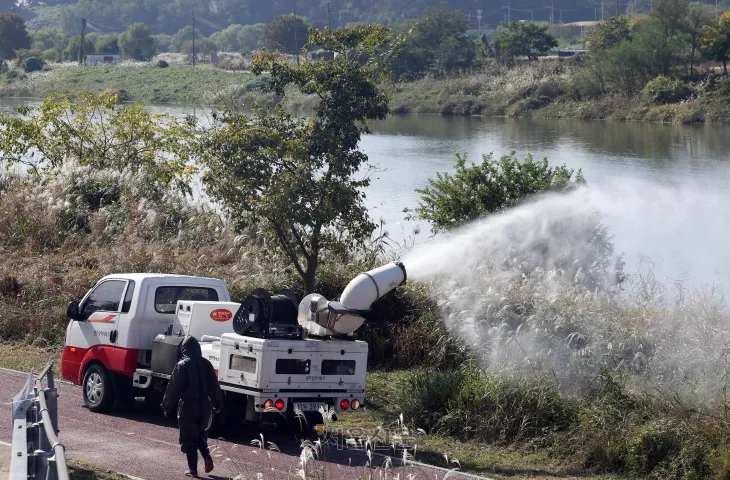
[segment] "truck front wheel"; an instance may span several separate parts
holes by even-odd
[[[93,364],[85,372],[83,383],[83,391],[84,403],[90,411],[97,413],[104,413],[109,412],[114,404],[115,398],[115,394],[113,384],[109,372],[101,365],[97,364]]]

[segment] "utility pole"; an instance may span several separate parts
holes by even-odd
[[[551,1],[550,14],[550,25],[553,25],[554,23],[554,0]]]
[[[328,26],[328,30],[332,31],[331,30],[331,5],[329,1],[327,4]]]
[[[476,10],[478,23],[478,30],[481,30],[481,26],[482,10],[480,9],[478,10]]]
[[[79,64],[82,65],[85,63],[85,31],[87,23],[86,19],[82,17],[81,43],[80,48],[80,53]]]
[[[193,27],[192,36],[192,65],[194,69],[195,67],[195,61],[196,57],[195,52],[195,20],[194,9],[192,12],[192,29]]]
[[[616,17],[620,16],[619,15],[619,0],[616,0]]]
[[[298,68],[300,66],[299,57],[298,41],[297,32],[297,24],[296,9],[296,5],[294,5],[294,10],[293,8],[294,16],[294,27],[295,45],[297,64]]]
[[[602,13],[601,17],[601,21],[604,21],[604,0],[601,0],[601,13]]]

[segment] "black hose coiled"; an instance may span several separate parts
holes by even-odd
[[[259,333],[267,333],[270,325],[288,326],[297,327],[298,307],[295,296],[288,292],[274,295],[263,289],[257,289],[244,299],[233,320],[233,327],[236,334],[243,335],[252,333],[252,328]]]

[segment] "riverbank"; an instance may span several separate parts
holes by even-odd
[[[180,104],[205,106],[224,104],[229,102],[246,103],[253,101],[266,104],[275,101],[274,96],[265,92],[266,79],[254,75],[246,71],[226,71],[205,66],[193,68],[188,65],[170,64],[163,68],[155,63],[126,62],[115,65],[98,65],[83,67],[73,64],[51,64],[43,71],[26,74],[17,69],[0,75],[0,97],[19,97],[46,98],[50,93],[71,94],[81,91],[98,93],[105,90],[118,92],[124,100],[160,104]]]
[[[522,64],[509,69],[497,66],[480,73],[442,79],[427,78],[413,82],[399,84],[391,105],[395,112],[422,114],[502,116],[517,118],[568,118],[588,120],[636,121],[689,124],[693,123],[730,124],[730,100],[725,82],[716,78],[709,82],[706,77],[692,86],[693,96],[671,103],[657,103],[642,93],[629,95],[586,93],[585,71],[578,60],[544,59],[539,61]]]
[[[727,81],[698,82],[694,89],[695,94],[686,99],[672,103],[657,104],[643,95],[585,95],[583,72],[577,61],[551,58],[506,68],[494,64],[482,72],[457,77],[438,79],[430,77],[412,82],[398,83],[392,89],[391,107],[395,113],[552,119],[567,118],[587,120],[636,121],[687,124],[695,123],[730,124],[730,99]],[[209,63],[193,68],[189,65],[171,63],[164,69],[153,63],[125,62],[121,64],[80,67],[75,64],[51,64],[44,71],[25,74],[14,68],[10,73],[0,74],[0,97],[44,98],[52,92],[69,94],[80,91],[97,92],[107,90],[119,92],[125,100],[145,103],[207,106],[229,104],[270,106],[282,101],[267,90],[267,77],[258,77],[247,71],[231,71],[213,68]],[[317,99],[292,92],[286,95],[284,106],[292,110],[312,109]]]

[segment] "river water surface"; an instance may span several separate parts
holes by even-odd
[[[645,193],[655,187],[675,188],[680,202],[688,187],[694,196],[688,211],[676,218],[668,208],[664,219],[653,210],[650,217],[639,208],[630,221],[625,217],[607,218],[606,222],[614,235],[617,249],[625,254],[629,271],[647,259],[661,265],[660,274],[675,278],[682,276],[705,282],[714,281],[724,284],[730,282],[730,254],[725,233],[730,234],[730,128],[717,126],[683,126],[642,123],[614,123],[573,120],[540,120],[422,116],[393,116],[373,126],[373,134],[364,136],[360,146],[378,170],[371,173],[372,182],[366,193],[368,206],[373,217],[385,221],[387,231],[398,242],[410,237],[417,241],[427,241],[429,226],[405,221],[403,209],[417,207],[419,195],[414,190],[426,185],[429,178],[452,169],[456,153],[467,153],[470,159],[478,161],[481,155],[493,152],[496,157],[514,150],[520,158],[530,153],[536,158],[547,157],[551,164],[564,164],[583,171],[589,185],[623,196],[627,193],[618,187],[630,182]],[[192,107],[150,106],[151,110],[181,117],[193,113]],[[680,216],[684,224],[674,226],[670,234],[661,230],[664,225],[677,221]],[[22,101],[0,100],[0,110],[8,109]],[[421,234],[411,237],[414,227],[420,227]],[[196,115],[206,114],[198,109]],[[706,202],[696,196],[709,198]]]

